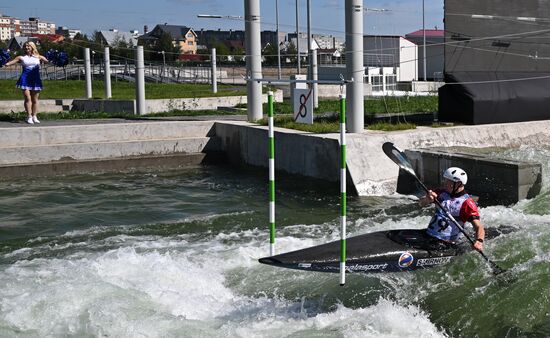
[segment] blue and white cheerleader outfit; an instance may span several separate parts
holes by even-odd
[[[30,90],[39,91],[43,89],[42,82],[40,78],[40,61],[39,57],[31,55],[32,56],[26,55],[21,58],[22,69],[22,73],[19,79],[16,84],[16,87],[25,90]]]

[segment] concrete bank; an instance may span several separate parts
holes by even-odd
[[[494,147],[518,147],[522,145],[550,145],[550,121],[529,122],[491,125],[447,127],[443,128],[420,127],[416,129],[396,132],[365,131],[360,134],[347,134],[347,162],[350,182],[359,195],[383,195],[395,193],[399,172],[398,167],[384,155],[381,149],[383,143],[388,141],[392,142],[402,149],[411,149],[440,147],[454,147],[458,146],[475,148]],[[337,134],[314,134],[284,129],[276,128],[275,138],[276,142],[276,169],[292,173],[336,182],[339,178],[339,168],[338,164],[339,146]],[[216,134],[220,139],[223,150],[227,152],[228,159],[234,163],[245,163],[250,165],[267,167],[267,134],[266,127],[255,126],[242,122],[216,123]]]
[[[122,113],[136,114],[136,100],[113,100],[91,99],[60,99],[58,100],[40,100],[40,113],[56,113],[64,111],[93,112]],[[247,96],[234,96],[212,97],[190,98],[158,99],[146,99],[146,109],[147,113],[154,113],[165,112],[175,110],[216,110],[222,107],[233,107],[239,104],[247,104]],[[0,100],[0,114],[24,111],[23,100]],[[274,100],[277,102],[283,102],[283,90],[277,90],[274,94]],[[262,94],[263,103],[267,102],[267,94]]]
[[[223,152],[229,162],[267,168],[267,128],[242,121],[132,121],[104,122],[97,124],[87,124],[83,121],[71,121],[72,125],[48,125],[47,121],[39,126],[0,126],[0,167],[44,165],[62,161],[73,163],[88,161],[121,160],[143,157],[168,156],[176,154],[203,154]],[[365,131],[359,134],[347,134],[347,157],[350,191],[355,190],[360,195],[382,195],[395,193],[399,171],[397,166],[385,156],[381,149],[383,142],[390,141],[403,149],[454,147],[518,147],[522,145],[550,145],[550,120],[507,124],[434,128],[423,127],[413,130],[393,132]],[[338,134],[315,134],[280,128],[276,128],[276,170],[336,182],[339,178],[339,151]]]

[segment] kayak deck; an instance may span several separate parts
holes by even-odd
[[[447,264],[454,258],[470,250],[468,243],[450,244],[444,243],[427,236],[424,229],[403,229],[399,230],[380,231],[351,237],[346,240],[346,272],[392,272],[409,271],[417,269]],[[259,259],[260,263],[286,268],[310,271],[329,272],[340,272],[340,241],[334,241],[325,244]],[[498,231],[490,233],[497,236],[502,232]]]

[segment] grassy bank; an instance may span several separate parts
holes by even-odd
[[[218,94],[213,94],[210,85],[204,84],[177,84],[147,83],[145,84],[146,99],[194,98],[199,97],[226,96],[246,95],[246,86],[222,85],[218,85]],[[73,80],[43,81],[44,89],[40,94],[40,98],[45,99],[80,98],[84,98],[86,92],[85,85],[85,81]],[[135,99],[135,84],[121,81],[117,82],[112,81],[112,99]],[[22,98],[21,90],[15,87],[16,80],[0,80],[0,100],[17,100]],[[93,98],[100,99],[104,99],[104,85],[103,81],[92,81]]]
[[[227,111],[207,110],[185,111],[175,110],[173,111],[149,114],[145,116],[140,116],[127,113],[86,112],[71,112],[49,113],[39,114],[39,119],[44,121],[53,120],[66,120],[89,119],[99,119],[118,118],[138,120],[139,119],[153,119],[157,117],[197,116],[220,115],[235,115],[236,113]],[[0,114],[0,121],[9,122],[24,121],[28,115],[23,112],[16,112],[18,113]]]
[[[303,124],[294,122],[292,115],[286,115],[284,116],[280,115],[274,118],[274,123],[276,127],[298,130],[302,131],[322,134],[323,133],[335,133],[339,132],[340,124],[337,117],[327,117],[316,119],[313,124]],[[411,129],[415,129],[417,125],[413,123],[402,122],[394,123],[379,122],[365,125],[365,129],[371,130],[390,131],[395,131]],[[263,119],[258,122],[263,125],[267,125],[267,119]]]
[[[368,98],[364,100],[365,111],[365,115],[395,114],[400,113],[408,114],[411,113],[428,113],[437,111],[438,107],[438,96],[420,96],[390,97],[388,96],[379,98]],[[315,110],[315,114],[339,111],[339,100],[319,100],[319,107]],[[292,114],[292,103],[287,101],[282,103],[274,103],[275,114]],[[265,104],[263,110],[267,112],[267,104]],[[243,108],[247,105],[241,105]]]

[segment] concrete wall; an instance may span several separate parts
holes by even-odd
[[[398,166],[381,151],[382,144],[387,141],[392,142],[402,149],[410,149],[459,146],[476,148],[491,147],[518,147],[522,145],[531,145],[550,144],[550,121],[537,121],[531,122],[502,124],[496,125],[466,126],[436,128],[422,127],[412,130],[390,132],[372,131],[366,130],[360,134],[347,134],[347,160],[349,179],[359,195],[384,195],[393,194],[396,190],[399,171]],[[277,170],[338,182],[338,134],[314,134],[276,128],[276,164]],[[216,124],[216,133],[221,139],[222,149],[228,152],[228,156],[233,163],[243,163],[259,166],[267,167],[267,135],[266,127],[252,126],[244,122],[221,122]]]
[[[418,176],[428,187],[434,188],[443,186],[442,172],[449,167],[454,166],[464,169],[468,175],[467,191],[472,194],[478,196],[480,205],[507,205],[515,203],[522,199],[535,197],[541,191],[542,177],[542,168],[541,163],[521,162],[504,159],[495,159],[476,154],[424,149],[405,151]],[[397,191],[404,194],[418,194],[422,195],[426,193],[409,174],[403,172],[399,175]]]
[[[285,129],[275,128],[275,164],[276,170],[335,182],[339,181],[339,144],[337,138]],[[219,138],[221,143],[221,149],[226,152],[227,159],[234,165],[251,165],[268,168],[268,142],[267,127],[255,126],[245,122],[235,122],[225,123],[217,122],[216,127],[216,134]]]
[[[162,99],[152,99],[146,100],[146,109],[147,113],[154,113],[165,112],[173,110],[216,110],[220,107],[231,107],[240,104],[247,104],[247,96],[229,96],[227,97],[214,97],[192,98]],[[129,113],[135,113],[135,100],[74,100],[72,111],[97,111],[113,113],[118,113],[122,112]],[[274,100],[281,103],[283,99],[283,94],[281,90],[277,90],[274,94]],[[267,94],[263,94],[262,102],[267,102]]]

